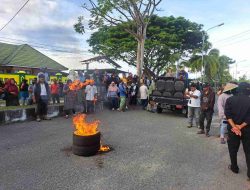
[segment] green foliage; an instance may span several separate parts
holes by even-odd
[[[83,23],[84,17],[80,16],[79,18],[78,16],[78,23],[74,24],[74,28],[76,32],[83,34],[85,32],[85,28]]]
[[[178,17],[176,18],[172,16],[168,17],[161,17],[153,15],[148,26],[147,35],[145,43],[144,64],[144,68],[155,74],[159,74],[168,66],[173,65],[176,61],[189,55],[196,49],[200,49],[202,45],[202,37],[201,32],[190,32],[190,30],[195,31],[201,31],[202,26],[196,23],[189,21],[182,17]],[[97,32],[93,33],[88,41],[93,53],[103,54],[115,59],[121,59],[131,65],[136,65],[136,60],[137,42],[134,37],[125,31],[126,26],[133,27],[133,23],[128,22],[115,26],[102,26]]]
[[[246,82],[250,83],[250,79],[248,79],[246,75],[243,75],[241,78],[240,76],[238,82]]]
[[[205,79],[208,81],[218,81],[221,83],[225,83],[233,79],[229,72],[229,65],[234,63],[234,61],[230,58],[224,55],[220,56],[219,50],[215,49],[211,49],[208,54],[203,56],[204,60],[205,74]],[[190,68],[193,72],[201,71],[202,67],[202,55],[195,53],[186,64],[186,66]]]

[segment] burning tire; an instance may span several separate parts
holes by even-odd
[[[73,134],[73,145],[80,146],[94,146],[100,144],[100,136],[101,136],[100,132],[97,133],[93,135],[87,136],[81,136]]]
[[[92,156],[96,154],[99,151],[100,147],[100,132],[97,133],[93,135],[87,136],[80,136],[73,134],[73,146],[72,150],[75,155],[82,156]]]
[[[82,156],[92,156],[94,155],[99,151],[100,147],[100,142],[98,145],[90,146],[81,146],[73,145],[72,150],[75,155]]]

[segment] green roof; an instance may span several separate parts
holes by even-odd
[[[57,62],[46,56],[40,52],[30,46],[26,44],[22,45],[15,45],[3,43],[0,42],[0,66],[12,66],[34,68],[45,68],[53,70],[66,70],[68,69]]]

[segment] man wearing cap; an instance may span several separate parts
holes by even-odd
[[[35,84],[34,89],[33,102],[36,103],[37,103],[37,121],[40,122],[42,118],[43,119],[45,120],[49,120],[51,119],[47,117],[48,103],[50,95],[50,90],[49,86],[47,82],[45,82],[45,77],[44,73],[39,73],[38,76],[38,82]]]
[[[239,84],[238,89],[238,94],[237,96],[233,96],[227,99],[225,107],[225,115],[227,119],[229,124],[228,127],[228,146],[231,163],[231,165],[229,165],[229,169],[233,172],[238,174],[239,170],[237,162],[237,153],[239,149],[240,143],[242,140],[243,147],[245,154],[248,171],[247,172],[248,179],[250,179],[250,96],[249,98],[250,92],[250,84],[245,82],[243,82]]]
[[[236,88],[237,90],[238,85],[231,83],[227,83],[224,87],[222,92],[223,93],[219,95],[217,103],[218,109],[218,115],[220,119],[220,134],[221,144],[225,144],[226,143],[225,138],[225,134],[228,122],[227,121],[226,117],[224,113],[225,108],[226,100],[234,94],[235,94]]]
[[[203,91],[201,97],[201,106],[200,123],[200,132],[199,130],[197,134],[204,134],[208,137],[210,136],[209,133],[211,125],[213,113],[214,111],[215,98],[215,94],[210,86],[210,84],[209,83],[205,83],[203,86]],[[204,124],[205,118],[207,121],[206,129],[204,132]]]
[[[195,125],[198,129],[199,125],[200,107],[200,98],[201,94],[199,90],[197,90],[196,85],[197,84],[192,83],[191,86],[191,91],[187,92],[186,93],[185,95],[188,99],[189,97],[188,106],[188,126],[186,127],[191,128],[193,125],[193,119],[195,119]]]

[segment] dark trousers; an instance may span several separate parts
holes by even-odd
[[[19,106],[19,103],[18,96],[12,95],[13,94],[8,94],[6,100],[6,106]]]
[[[59,94],[51,94],[53,104],[55,104],[56,100],[58,104],[59,102],[60,104]]]
[[[135,96],[131,96],[130,99],[129,104],[132,105],[136,105],[137,103],[137,97]]]
[[[148,99],[141,99],[141,104],[143,109],[147,109],[146,108],[148,104]]]
[[[39,100],[37,103],[37,116],[42,117],[47,115],[48,106],[48,102],[46,101]]]
[[[213,111],[211,110],[207,110],[205,111],[201,110],[200,117],[200,129],[203,130],[204,130],[204,123],[206,118],[207,123],[206,127],[206,131],[209,132],[210,130],[212,119],[213,115]]]
[[[242,136],[241,137],[236,135],[236,134],[231,131],[231,127],[229,125],[228,127],[228,147],[231,163],[231,169],[234,171],[238,171],[237,157],[237,153],[239,149],[241,140],[242,142],[243,148],[245,155],[247,166],[248,170],[247,175],[250,179],[250,128],[249,126],[244,128],[241,130],[242,134]]]
[[[92,101],[87,100],[87,112],[89,113],[94,112],[94,102]]]
[[[117,109],[118,107],[118,98],[114,97],[111,97],[110,101],[111,103],[111,109],[114,109],[112,108]]]

